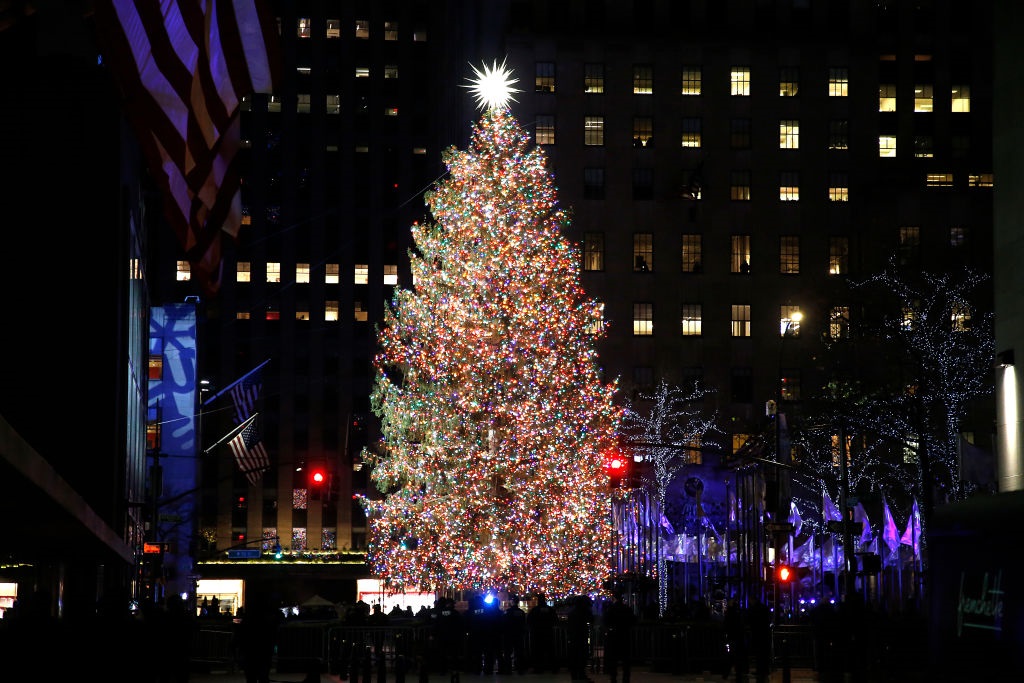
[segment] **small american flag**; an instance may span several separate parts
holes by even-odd
[[[244,422],[237,434],[229,441],[229,445],[234,455],[239,468],[246,476],[250,484],[255,485],[259,480],[262,474],[270,465],[269,456],[261,440],[257,427],[256,421],[257,415],[255,414]]]
[[[240,424],[255,413],[256,406],[262,387],[262,375],[261,366],[246,375],[235,383],[229,390],[234,404],[235,414],[235,423]]]

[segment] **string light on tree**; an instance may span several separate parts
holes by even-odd
[[[380,346],[370,407],[381,420],[382,442],[362,452],[382,497],[363,500],[368,519],[368,562],[389,589],[541,591],[553,597],[597,592],[610,572],[610,502],[603,454],[615,444],[620,411],[612,404],[617,385],[602,383],[596,353],[601,306],[584,295],[579,280],[579,252],[561,235],[569,216],[559,207],[543,151],[533,145],[506,107],[513,80],[505,67],[496,65],[477,72],[474,95],[484,110],[465,152],[450,147],[443,155],[449,174],[425,195],[432,221],[412,226],[413,247],[409,256],[415,289],[397,289],[377,335]]]

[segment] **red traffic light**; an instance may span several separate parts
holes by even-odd
[[[790,583],[794,576],[794,573],[791,567],[785,564],[781,564],[776,569],[776,578],[779,583],[785,584]]]
[[[610,486],[615,487],[620,486],[628,475],[629,463],[626,457],[620,453],[612,452],[606,458],[605,468],[610,478]]]
[[[311,472],[310,476],[310,480],[314,485],[318,485],[323,483],[326,479],[326,475],[324,471],[320,469],[316,469]]]

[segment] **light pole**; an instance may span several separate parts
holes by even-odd
[[[776,393],[774,404],[775,449],[776,461],[783,466],[774,468],[777,484],[776,523],[781,525],[783,520],[788,519],[791,497],[790,484],[791,452],[788,436],[788,425],[784,425],[785,415],[782,410],[782,403],[785,397],[783,387],[785,380],[782,371],[784,344],[787,337],[796,335],[803,316],[799,310],[792,312],[789,318],[780,319],[781,327],[777,368]],[[778,566],[781,559],[783,538],[787,539],[792,532],[785,526],[776,526],[774,534],[774,567]],[[779,609],[776,603],[775,607],[776,621]],[[773,578],[775,573],[773,568]]]

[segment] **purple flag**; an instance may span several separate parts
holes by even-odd
[[[862,523],[862,528],[860,538],[860,545],[868,544],[872,539],[873,535],[869,519],[866,511],[862,503],[858,502],[854,508],[854,521]]]
[[[883,508],[882,537],[889,551],[889,558],[898,552],[900,542],[899,535],[896,524],[886,499],[883,494]]]
[[[835,505],[827,492],[827,490],[823,489],[823,515],[825,523],[832,521],[842,521],[843,517],[841,513]]]
[[[899,543],[912,546],[915,557],[919,553],[921,536],[921,522],[918,504],[915,496],[913,502],[911,514],[907,521],[906,528]]]
[[[788,519],[788,522],[793,525],[792,537],[797,537],[801,533],[802,525],[802,519],[795,502],[791,500],[790,511]]]

